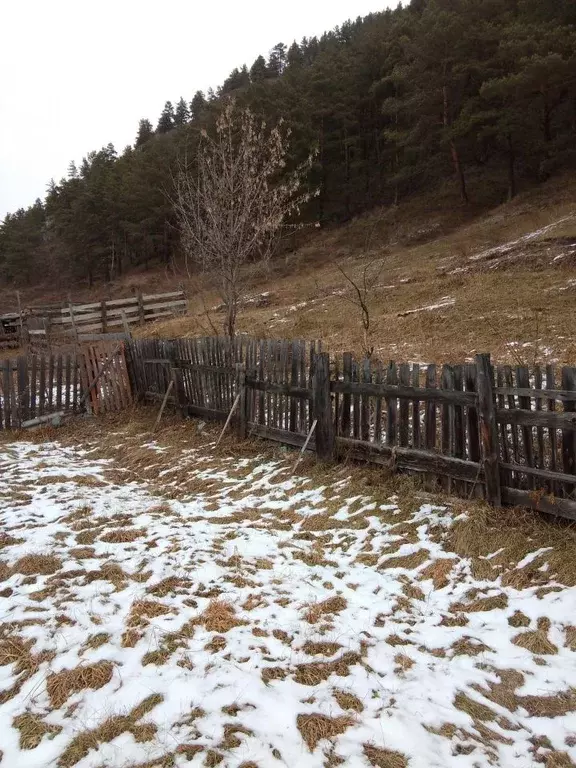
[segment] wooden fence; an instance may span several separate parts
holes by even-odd
[[[268,340],[208,338],[186,340],[129,342],[134,391],[143,400],[168,400],[186,415],[225,420],[234,406],[238,435],[254,435],[301,447],[312,432],[309,446],[325,459],[348,457],[383,464],[390,468],[424,474],[428,483],[462,496],[483,495],[492,505],[521,505],[576,519],[576,368],[572,368],[491,366],[489,355],[478,355],[474,364],[453,365],[383,364],[370,360],[356,360],[351,353],[333,357],[321,352],[321,344]]]
[[[131,388],[123,341],[80,345],[72,352],[55,355],[27,355],[0,361],[0,429],[20,429],[60,419],[70,415],[88,412],[101,413],[121,410],[132,403]]]
[[[125,331],[130,326],[138,325],[183,313],[187,310],[188,303],[183,290],[169,293],[146,295],[139,293],[133,297],[81,304],[51,305],[28,307],[22,314],[23,333],[32,341],[54,338],[75,337],[93,334],[106,334],[113,332]],[[0,322],[6,334],[12,335],[20,330],[20,315],[13,314],[0,316]]]

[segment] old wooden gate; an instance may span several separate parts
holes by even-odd
[[[88,394],[86,405],[94,414],[108,413],[122,410],[132,404],[132,394],[124,344],[123,342],[106,342],[85,343],[82,347],[84,365],[83,370],[84,383]]]

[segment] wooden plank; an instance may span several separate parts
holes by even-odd
[[[410,418],[410,404],[407,398],[401,398],[399,412],[399,443],[401,447],[407,447],[409,444]],[[399,368],[399,378],[401,386],[410,386],[411,382],[411,374],[410,365],[406,363],[402,363]]]
[[[370,412],[370,397],[367,395],[363,395],[361,405],[361,438],[364,442],[370,440],[371,423]],[[362,379],[364,383],[372,383],[372,371],[370,359],[365,358],[362,363]]]
[[[352,399],[352,432],[355,439],[360,439],[360,422],[361,418],[360,407],[360,394],[353,394]],[[352,382],[358,386],[360,385],[360,370],[357,361],[353,359],[352,364]]]
[[[481,456],[484,469],[486,493],[486,500],[495,507],[501,507],[501,494],[499,464],[497,424],[495,412],[495,398],[493,390],[493,380],[490,356],[486,354],[476,355],[479,424]]]
[[[387,419],[386,442],[388,446],[396,446],[397,420],[397,401],[396,396],[398,380],[397,370],[395,362],[390,361],[387,372],[387,385],[388,389],[393,388],[387,395]]]
[[[556,429],[552,428],[548,428],[548,433],[550,449],[550,468],[553,472],[557,470],[558,447],[557,434]],[[546,386],[548,390],[554,389],[555,381],[555,367],[552,365],[546,365]],[[554,412],[556,408],[556,402],[555,398],[550,398],[548,401],[548,412]],[[551,487],[551,492],[554,494],[558,494],[558,488],[554,483]]]
[[[554,379],[552,379],[549,385],[547,382],[545,389],[538,387],[534,388],[530,387],[509,386],[505,385],[499,386],[494,389],[497,394],[521,396],[533,398],[552,399],[562,402],[573,399],[574,395],[569,390],[559,389],[554,386]]]
[[[529,491],[512,488],[502,488],[502,498],[505,503],[510,505],[522,507],[529,507],[548,514],[564,517],[571,520],[576,520],[576,502],[572,500],[538,494],[533,491]]]
[[[28,362],[26,356],[19,356],[17,362],[17,380],[18,390],[17,394],[18,412],[18,417],[20,422],[25,421],[29,419],[29,394],[30,390],[28,376]]]
[[[56,407],[58,411],[62,410],[63,396],[63,355],[58,355],[56,362]]]
[[[536,466],[542,469],[545,468],[545,450],[544,431],[542,427],[537,427],[537,448]],[[536,364],[534,371],[534,376],[535,388],[537,391],[542,389],[542,380],[543,382],[542,370],[540,366]],[[535,396],[535,406],[537,411],[543,410],[543,399],[539,396]]]
[[[50,353],[48,361],[48,378],[47,382],[48,402],[48,410],[52,410],[53,406],[54,394],[54,388],[53,384],[54,376],[54,356]]]
[[[13,389],[12,376],[12,363],[10,359],[7,359],[3,361],[2,371],[3,377],[3,411],[4,409],[3,424],[5,429],[10,429],[12,425],[11,412],[11,390]]]
[[[349,387],[352,381],[352,365],[353,361],[352,354],[348,352],[343,354],[343,372],[342,423],[342,436],[349,437],[351,433],[351,411],[352,403],[349,391]],[[330,388],[335,391],[333,386]]]
[[[66,354],[64,361],[64,385],[65,389],[64,396],[64,407],[65,411],[70,411],[70,402],[71,374],[71,362],[70,355]]]
[[[480,464],[445,456],[436,452],[381,444],[367,443],[349,438],[336,438],[337,452],[339,456],[343,454],[353,458],[381,463],[389,466],[391,458],[399,468],[406,469],[421,473],[427,473],[435,475],[444,475],[449,477],[472,481],[482,476],[482,469]]]
[[[454,408],[451,402],[443,402],[441,410],[441,449],[443,454],[447,456],[454,456],[454,439],[455,427]],[[441,387],[447,392],[452,392],[454,389],[454,374],[451,366],[445,364],[442,369],[441,376]],[[450,493],[452,489],[450,478],[446,477],[442,481],[443,488],[446,493]]]
[[[502,468],[521,474],[529,475],[529,476],[559,483],[565,483],[572,484],[576,481],[576,476],[572,474],[567,474],[560,472],[552,472],[551,470],[510,463],[502,463]],[[538,484],[537,489],[541,488]]]
[[[174,292],[170,292],[158,294],[148,294],[143,296],[144,303],[157,300],[179,298],[186,301],[185,295],[183,291],[176,291]]]
[[[301,448],[304,444],[308,435],[300,433],[294,433],[284,430],[277,429],[256,423],[249,423],[248,426],[249,435],[258,437],[278,442],[286,445]],[[307,449],[316,451],[315,439],[311,439]]]
[[[317,421],[316,432],[316,452],[320,460],[332,460],[334,453],[334,437],[330,391],[330,362],[328,353],[319,353],[315,359],[314,382],[314,417]]]
[[[35,419],[37,415],[37,399],[38,381],[37,376],[38,372],[37,355],[32,355],[30,370],[30,402],[29,419]]]
[[[529,411],[518,409],[506,409],[502,410],[498,409],[496,413],[498,421],[521,426],[534,427],[540,426],[565,430],[572,431],[576,430],[576,415],[572,412],[545,412]],[[525,463],[520,460],[516,463]]]
[[[376,400],[375,429],[374,439],[375,443],[380,444],[382,441],[382,398],[377,396]],[[381,361],[377,361],[376,366],[376,380],[375,382],[377,386],[381,386],[383,382],[383,370]],[[346,438],[349,435],[343,434]]]
[[[510,463],[510,449],[508,433],[508,425],[502,422],[499,424],[500,438],[500,449],[503,462],[501,465],[502,483],[512,488],[514,475],[510,472],[503,470],[504,466]],[[497,386],[494,391],[497,392],[503,388],[504,382],[504,372],[502,366],[497,366],[496,373]],[[502,392],[497,395],[497,403],[499,409],[504,409],[506,404],[505,396]]]
[[[436,405],[434,401],[430,400],[430,396],[436,395],[436,365],[432,364],[427,366],[426,377],[426,391],[429,397],[425,398],[420,394],[420,399],[428,399],[425,412],[425,427],[426,449],[430,451],[436,449],[436,433],[437,426]]]
[[[562,448],[563,468],[565,474],[576,474],[576,432],[573,430],[569,431],[564,429],[562,433]],[[576,368],[566,366],[562,368],[562,386],[564,390],[571,391],[575,391],[574,400],[567,400],[564,404],[564,417],[571,418],[576,423],[576,382]],[[566,496],[570,496],[574,493],[575,485],[566,485],[564,489]]]
[[[412,402],[412,445],[415,449],[419,449],[421,446],[421,434],[420,411],[420,402],[419,398],[415,397]],[[416,389],[420,389],[420,367],[418,363],[414,363],[412,367],[412,386]]]
[[[266,343],[265,341],[261,340],[259,344],[258,376],[258,380],[263,383],[265,378],[265,365]],[[267,420],[265,412],[266,402],[266,397],[264,391],[261,391],[258,408],[258,420],[260,425],[265,425]]]
[[[39,416],[43,416],[45,412],[46,402],[46,373],[47,361],[45,356],[41,355],[39,359],[39,382],[38,405],[38,412]]]
[[[405,398],[409,400],[418,399],[427,401],[434,400],[439,402],[458,404],[463,406],[476,404],[476,397],[473,393],[439,389],[434,387],[428,388],[416,388],[411,386],[386,383],[381,385],[353,382],[349,384],[342,382],[331,382],[331,392],[345,392],[356,395],[367,394],[374,397],[382,396],[400,399]],[[397,367],[392,363],[394,371]]]
[[[534,462],[533,443],[533,434],[532,427],[526,425],[522,427],[522,441],[524,452],[524,459],[527,466],[531,467],[535,466]],[[530,389],[530,376],[529,369],[525,366],[518,366],[516,370],[516,380],[519,387],[523,389]],[[531,396],[521,396],[518,398],[520,409],[527,411],[531,410]],[[534,487],[530,477],[528,479],[529,487]]]
[[[508,423],[512,425],[510,428],[513,463],[521,464],[522,463],[520,454],[518,430],[513,422],[509,421],[508,422],[504,421],[503,423]],[[505,385],[511,389],[513,386],[513,377],[512,368],[509,366],[503,366],[503,373]],[[508,394],[507,398],[508,402],[508,410],[515,411],[517,408],[516,397],[512,394]],[[515,482],[514,477],[512,482]]]

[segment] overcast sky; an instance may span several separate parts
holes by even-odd
[[[176,102],[181,95],[189,102],[196,90],[218,86],[235,66],[252,63],[259,53],[266,55],[274,44],[319,34],[349,19],[398,4],[384,0],[243,0],[61,0],[0,0],[0,221],[7,212],[32,204],[37,197],[44,197],[49,180],[63,177],[71,160],[78,162],[87,152],[113,142],[118,151],[134,141],[140,117],[147,117],[155,124],[166,99]]]

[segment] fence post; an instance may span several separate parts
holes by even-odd
[[[330,390],[330,360],[328,352],[315,355],[313,381],[313,412],[314,418],[317,422],[316,431],[316,450],[318,458],[322,460],[333,460],[335,447],[334,428]]]
[[[107,321],[107,308],[106,301],[102,299],[101,306],[101,325],[103,334],[107,334],[108,330]]]
[[[142,291],[138,291],[138,305],[139,325],[145,325],[145,320],[144,301]]]
[[[501,492],[499,462],[499,450],[492,369],[489,354],[480,354],[476,356],[478,404],[478,415],[481,459],[484,467],[486,494],[486,500],[495,507],[501,507]]]
[[[238,403],[236,420],[237,424],[237,434],[240,439],[246,439],[247,435],[247,402],[248,404],[246,389],[246,369],[245,365],[241,363],[236,363],[236,392],[240,399]]]

